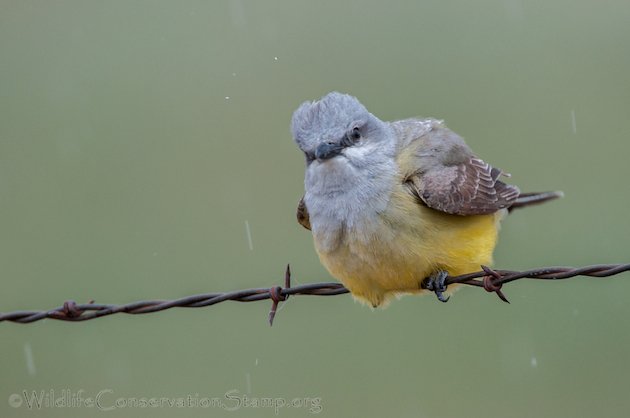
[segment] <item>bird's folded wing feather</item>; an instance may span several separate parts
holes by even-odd
[[[309,214],[304,201],[304,200],[303,196],[299,201],[296,214],[298,222],[299,223],[305,228],[308,230],[312,230],[311,229]]]
[[[463,215],[489,214],[510,206],[519,197],[519,188],[506,184],[499,180],[502,171],[491,166],[475,156],[465,143],[462,138],[447,128],[439,121],[430,119],[426,120],[410,119],[392,123],[400,142],[397,162],[403,174],[404,183],[412,194],[428,207],[450,214]]]

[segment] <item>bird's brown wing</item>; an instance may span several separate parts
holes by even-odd
[[[302,197],[299,202],[298,204],[296,216],[297,216],[297,220],[302,226],[308,230],[311,230],[310,220],[308,211],[304,202],[304,198]]]
[[[520,193],[518,188],[498,180],[503,171],[491,166],[475,156],[459,136],[445,127],[441,122],[432,120],[423,121],[413,120],[406,120],[394,124],[402,140],[398,160],[399,166],[405,175],[403,181],[413,195],[429,207],[446,213],[460,215],[470,215],[489,214],[510,206],[516,200]]]
[[[502,172],[474,156],[466,161],[454,166],[448,166],[422,173],[416,173],[406,178],[406,183],[412,193],[429,207],[449,214],[470,215],[489,214],[510,206],[520,194],[518,188],[504,183],[498,180]]]

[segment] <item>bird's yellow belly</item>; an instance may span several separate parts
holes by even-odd
[[[392,296],[426,292],[419,287],[424,279],[439,270],[445,270],[452,276],[479,270],[481,264],[488,265],[492,263],[492,253],[496,243],[498,224],[503,213],[487,215],[465,216],[449,215],[416,204],[403,197],[393,200],[388,210],[367,224],[345,230],[336,248],[328,251],[319,248],[316,234],[315,243],[320,259],[326,268],[347,287],[355,298],[374,307],[386,304]]]

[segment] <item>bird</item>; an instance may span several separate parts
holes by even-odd
[[[355,96],[332,91],[319,99],[302,103],[292,115],[290,128],[293,139],[305,156],[304,194],[298,203],[297,220],[305,228],[311,231],[315,249],[323,266],[350,291],[354,299],[374,308],[386,306],[393,298],[409,294],[424,294],[433,291],[442,302],[447,301],[458,284],[445,285],[446,278],[479,270],[480,266],[491,265],[501,222],[511,210],[563,197],[562,192],[521,193],[518,187],[503,182],[501,178],[510,175],[485,162],[473,153],[462,137],[447,128],[442,120],[430,118],[412,118],[388,122],[373,116]]]

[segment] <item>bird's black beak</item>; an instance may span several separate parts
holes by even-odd
[[[344,148],[341,143],[335,142],[325,142],[317,146],[315,150],[315,158],[320,161],[329,159],[339,155]]]

